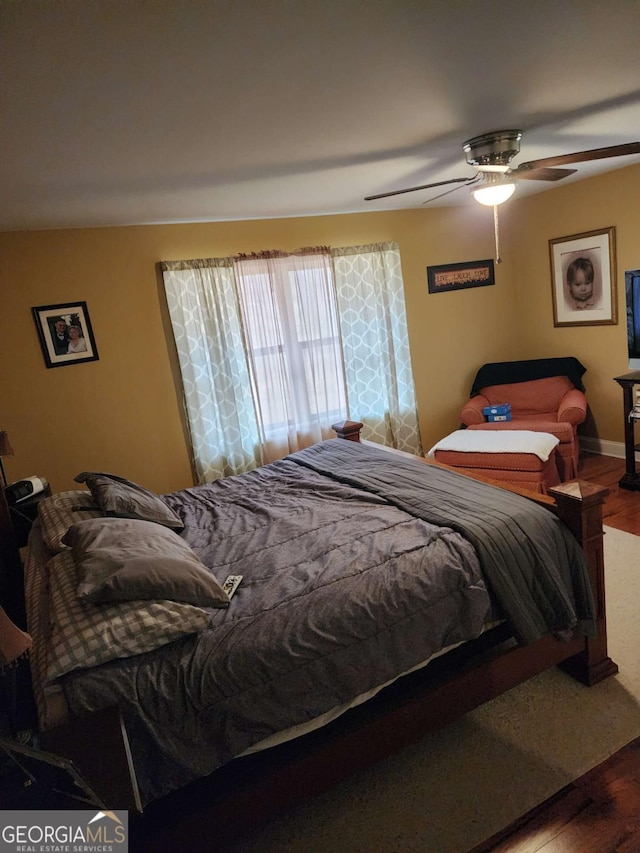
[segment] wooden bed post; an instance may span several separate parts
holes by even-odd
[[[555,499],[558,517],[566,524],[580,543],[586,555],[595,602],[597,634],[595,638],[586,637],[584,651],[565,662],[561,665],[575,677],[590,686],[618,672],[618,667],[608,655],[607,643],[603,535],[603,503],[608,491],[605,487],[585,482],[572,481],[549,489],[549,494]]]
[[[332,425],[332,429],[336,432],[338,438],[341,438],[357,442],[360,442],[360,432],[364,426],[363,423],[346,420]]]

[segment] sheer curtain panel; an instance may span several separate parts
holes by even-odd
[[[258,414],[258,425],[265,461],[270,461],[334,435],[331,430],[331,424],[346,417],[346,398],[335,294],[329,250],[322,248],[300,249],[294,253],[272,252],[238,256],[233,260],[244,328],[253,394]]]

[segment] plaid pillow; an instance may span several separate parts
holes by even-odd
[[[141,654],[206,628],[211,617],[206,610],[187,604],[164,600],[119,602],[106,604],[84,604],[78,600],[76,592],[78,581],[74,560],[71,551],[63,551],[51,559],[47,565],[50,589],[50,614],[52,625],[51,645],[46,676],[48,682],[76,669],[95,666],[113,659]]]
[[[85,490],[72,490],[55,494],[40,501],[38,505],[38,510],[43,539],[48,549],[54,553],[59,553],[67,548],[61,541],[71,525],[79,521],[103,516],[102,512],[89,492]]]

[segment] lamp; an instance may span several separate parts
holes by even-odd
[[[18,689],[16,672],[19,660],[27,658],[33,642],[31,635],[17,627],[0,605],[0,676],[4,676],[8,670],[10,674],[10,683],[7,711],[10,733],[12,737],[18,737]]]
[[[4,673],[4,668],[16,665],[19,659],[27,657],[32,644],[32,637],[27,633],[18,628],[0,605],[0,674]]]
[[[494,172],[483,172],[482,181],[479,186],[473,188],[471,191],[476,201],[487,206],[495,206],[504,202],[514,193],[516,186],[514,179],[508,176]]]
[[[6,477],[2,461],[2,457],[14,455],[13,449],[10,443],[8,435],[6,431],[2,430],[0,432],[0,472],[3,489],[7,484]]]

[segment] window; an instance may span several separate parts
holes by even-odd
[[[313,425],[329,424],[346,416],[346,397],[334,286],[329,259],[323,255],[260,259],[242,259],[236,262],[240,302],[249,357],[252,386],[265,439],[281,440],[292,430],[305,433],[313,430]]]
[[[397,244],[373,244],[359,247],[302,249],[290,254],[274,251],[234,257],[161,262],[163,278],[181,371],[197,481],[205,482],[249,469],[334,435],[330,425],[349,416],[364,422],[363,437],[416,454],[422,454],[409,352],[400,257]]]

